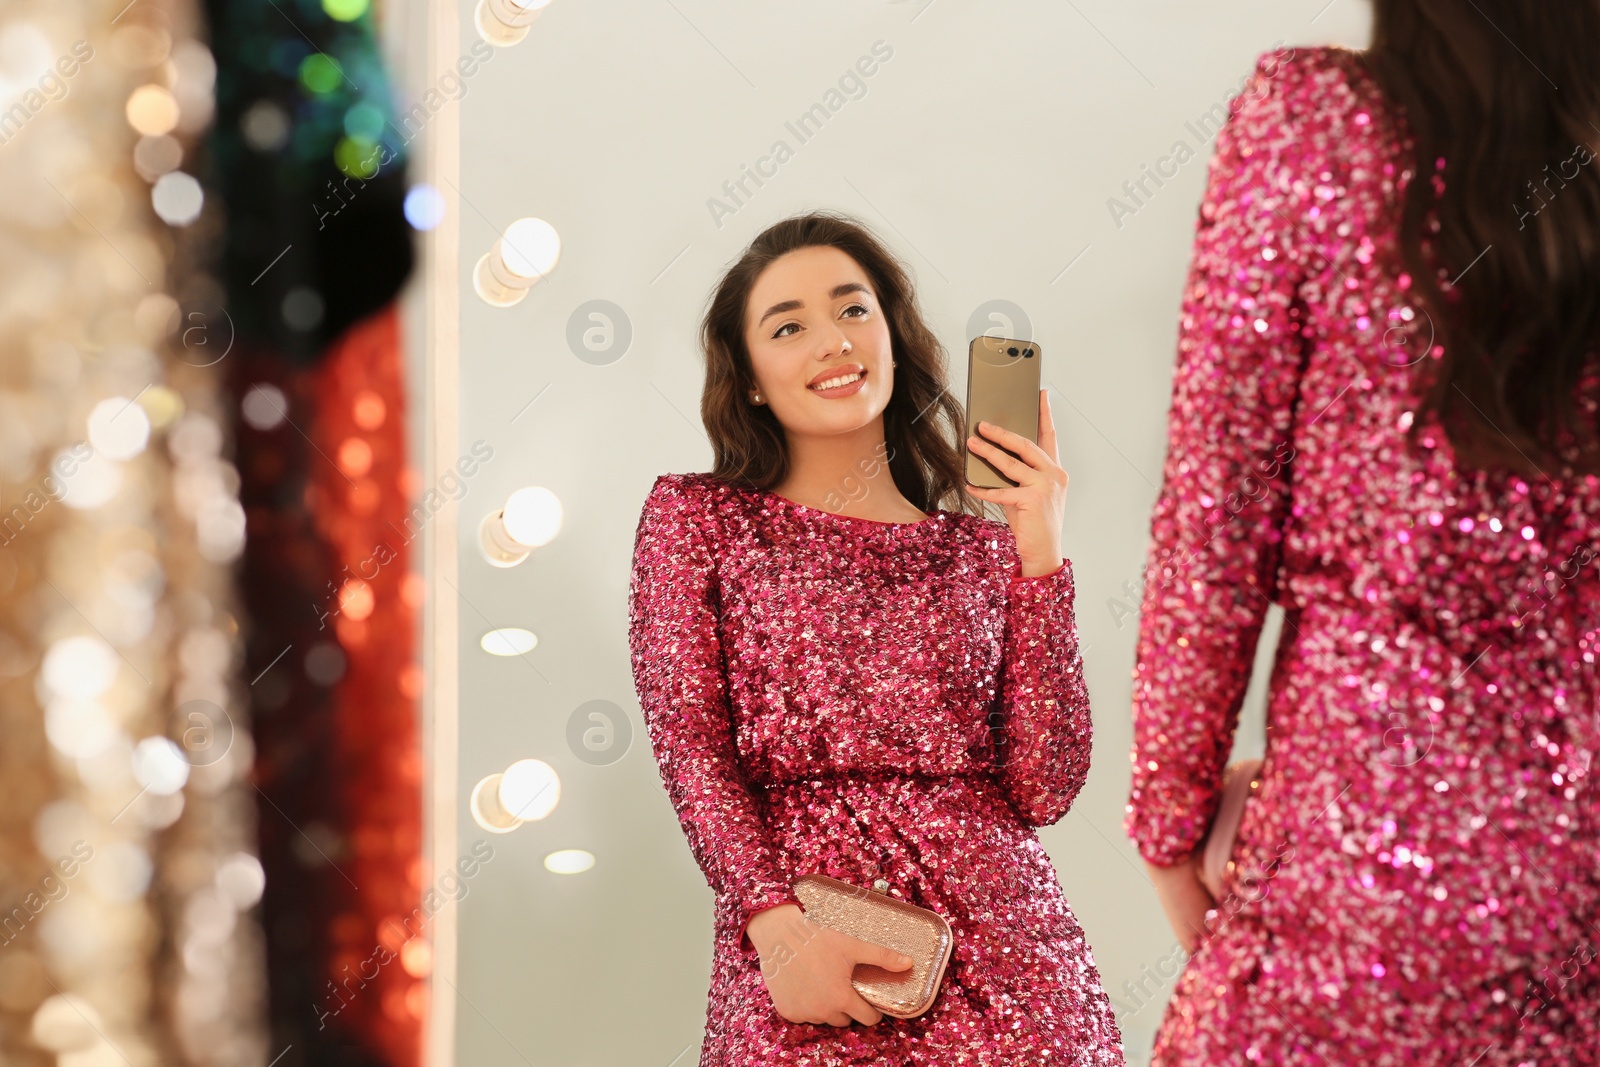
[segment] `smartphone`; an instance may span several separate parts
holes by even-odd
[[[966,403],[966,433],[962,439],[967,483],[992,489],[1018,485],[995,468],[984,458],[971,452],[965,445],[966,436],[980,436],[976,426],[980,420],[1001,426],[1037,443],[1042,350],[1036,342],[981,335],[971,341],[969,352]]]

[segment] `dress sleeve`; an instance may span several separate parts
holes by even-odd
[[[1092,723],[1074,613],[1075,587],[1071,561],[1045,576],[1023,577],[1013,549],[1009,554],[1002,665],[994,731],[998,783],[1023,821],[1034,828],[1053,824],[1067,812],[1087,778],[1092,742]]]
[[[1132,782],[1124,827],[1146,861],[1167,867],[1182,861],[1203,840],[1213,815],[1266,611],[1276,594],[1282,528],[1290,502],[1293,416],[1304,352],[1305,305],[1300,295],[1308,258],[1319,255],[1300,235],[1320,228],[1316,180],[1303,179],[1297,159],[1311,150],[1295,114],[1309,106],[1304,61],[1266,53],[1218,135],[1202,202],[1183,301],[1162,486],[1153,511],[1133,684]]]
[[[714,892],[740,910],[738,949],[748,956],[756,955],[744,929],[751,915],[765,908],[796,900],[776,861],[776,851],[736,752],[720,639],[713,550],[694,489],[676,476],[659,477],[646,500],[636,535],[629,594],[629,644],[633,675],[648,734],[662,779],[692,852]]]

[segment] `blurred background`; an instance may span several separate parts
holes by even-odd
[[[816,207],[849,212],[877,232],[909,267],[961,390],[967,341],[985,331],[1039,340],[1071,490],[1065,524],[1096,729],[1093,772],[1072,813],[1039,833],[1089,939],[1134,1064],[1142,1063],[1183,957],[1121,826],[1127,783],[1129,685],[1150,507],[1160,475],[1180,295],[1214,133],[1261,52],[1330,43],[1364,47],[1369,10],[1357,0],[1215,4],[919,0],[758,6],[696,0],[526,4],[514,0],[9,0],[0,14],[0,919],[0,1064],[682,1065],[697,1061],[711,961],[711,896],[659,783],[627,666],[625,595],[641,501],[657,474],[709,469],[695,331],[712,283],[757,232],[783,216]],[[1237,754],[1260,753],[1262,669],[1248,696]],[[1268,662],[1279,625],[1275,608],[1257,662]]]

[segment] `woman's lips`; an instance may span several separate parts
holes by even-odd
[[[819,377],[822,383],[837,381],[842,378],[847,379],[844,383],[827,388],[821,388],[815,385],[808,386],[809,391],[824,398],[840,398],[850,396],[861,390],[865,385],[866,372],[863,367],[852,372],[848,371],[841,373],[830,373]]]

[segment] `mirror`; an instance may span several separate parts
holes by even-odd
[[[512,44],[486,45],[471,4],[436,3],[393,27],[412,105],[425,108],[425,176],[444,206],[410,310],[426,363],[417,414],[433,479],[453,467],[463,488],[429,558],[430,845],[436,870],[478,858],[460,901],[438,916],[433,1053],[460,1063],[695,1064],[699,1055],[712,953],[712,897],[660,783],[629,671],[626,612],[630,559],[642,502],[657,474],[709,470],[712,451],[697,414],[704,367],[695,334],[713,284],[754,235],[778,219],[813,207],[843,211],[866,223],[907,264],[960,391],[968,340],[983,332],[1040,339],[1051,357],[1044,374],[1070,484],[1063,551],[1079,564],[1077,614],[1096,723],[1092,772],[1070,815],[1039,832],[1114,1004],[1130,1063],[1143,1063],[1182,959],[1121,823],[1128,782],[1130,677],[1150,510],[1161,472],[1179,302],[1215,128],[1260,54],[1288,41],[1365,45],[1370,12],[1357,3],[1187,5],[848,3],[747,7],[680,0],[623,7],[556,0]],[[1275,617],[1262,643],[1237,754],[1260,754],[1262,676],[1275,642]],[[547,816],[518,821],[512,812],[550,806]]]

